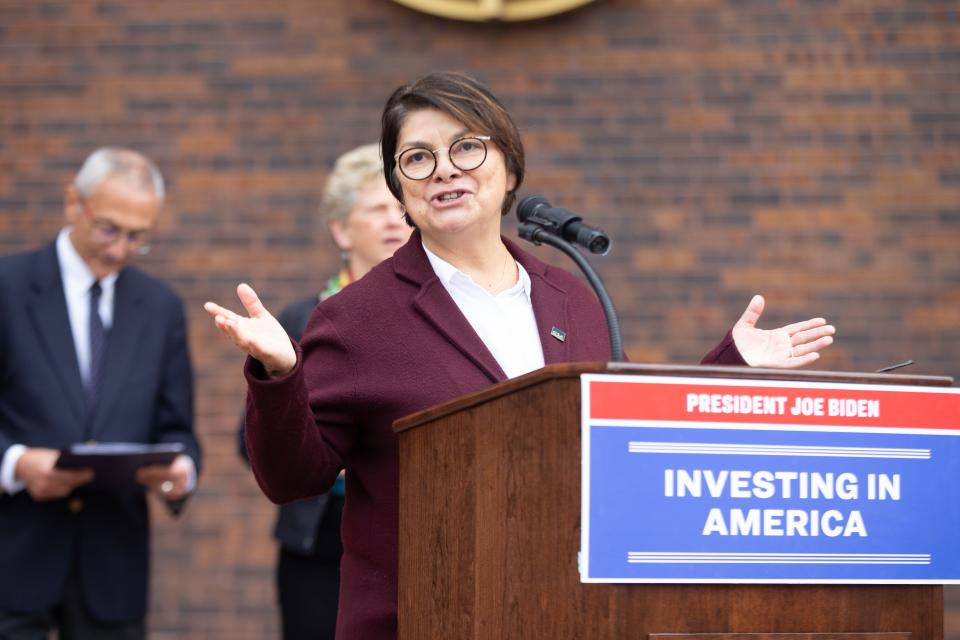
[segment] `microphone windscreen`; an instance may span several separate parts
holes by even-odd
[[[517,219],[524,223],[528,218],[535,214],[537,210],[542,206],[550,207],[549,203],[544,197],[537,195],[531,195],[522,199],[517,206]]]

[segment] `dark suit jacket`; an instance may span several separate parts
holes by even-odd
[[[192,378],[182,301],[165,285],[130,266],[124,269],[116,282],[113,326],[109,335],[104,374],[97,409],[87,421],[87,401],[80,377],[55,247],[53,243],[41,250],[0,258],[0,414],[0,456],[13,444],[60,449],[85,440],[155,443],[182,442],[199,468],[200,452],[193,430]],[[105,491],[88,486],[77,489],[70,499],[36,502],[24,490],[14,495],[0,494],[0,609],[34,613],[50,608],[60,597],[68,571],[74,566],[92,615],[105,622],[140,620],[146,612],[148,572],[148,512],[142,487]]]
[[[319,305],[309,322],[295,370],[283,378],[265,381],[257,361],[248,360],[246,371],[250,388],[247,418],[247,444],[254,473],[268,498],[280,503],[328,491],[341,466],[345,464],[347,494],[342,526],[344,554],[341,566],[341,591],[338,640],[396,638],[398,499],[398,441],[391,424],[398,418],[503,380],[507,377],[435,275],[422,248],[420,234],[415,232],[408,243],[366,276]],[[532,283],[532,301],[546,362],[604,361],[610,358],[609,337],[600,304],[584,283],[567,271],[545,264],[507,241],[508,248],[529,273]],[[565,343],[550,336],[554,325],[567,333]]]
[[[284,548],[302,555],[310,555],[314,553],[318,529],[331,501],[327,493],[284,504],[278,510],[278,514],[274,529],[274,536]],[[319,301],[319,297],[315,295],[298,301],[285,308],[276,318],[294,341],[301,339],[310,316]],[[238,444],[241,457],[249,462],[249,458],[245,442],[245,419],[241,418],[238,432]]]

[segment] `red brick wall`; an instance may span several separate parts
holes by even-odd
[[[155,157],[169,180],[170,197],[156,251],[143,261],[147,269],[170,280],[187,301],[197,381],[197,425],[207,452],[201,489],[178,524],[157,511],[151,623],[154,638],[263,638],[275,635],[270,528],[273,512],[236,456],[235,428],[243,394],[240,354],[216,335],[200,306],[207,298],[231,302],[237,281],[252,282],[273,309],[317,288],[337,262],[315,218],[318,194],[332,160],[349,147],[375,139],[382,102],[396,85],[432,69],[464,69],[486,80],[511,109],[525,136],[530,164],[524,193],[541,193],[606,228],[615,238],[612,255],[594,260],[618,305],[628,352],[638,362],[692,362],[714,344],[756,291],[768,295],[767,327],[816,314],[839,325],[838,343],[821,362],[824,369],[865,371],[913,357],[913,373],[959,375],[960,366],[960,6],[953,1],[861,0],[606,0],[554,19],[519,25],[454,23],[417,14],[385,0],[340,2],[235,0],[6,0],[0,4],[0,254],[47,242],[60,226],[62,186],[90,150],[105,143],[133,146]],[[960,630],[960,613],[950,612],[947,629]]]

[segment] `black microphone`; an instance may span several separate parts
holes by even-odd
[[[879,373],[890,372],[914,364],[914,361],[911,359],[906,360],[906,361],[878,369],[874,372]]]
[[[608,235],[600,229],[583,223],[581,217],[566,209],[551,206],[547,200],[541,196],[533,195],[522,199],[517,207],[517,216],[521,223],[533,224],[550,233],[586,248],[592,253],[599,254],[606,254],[610,248],[611,241]]]

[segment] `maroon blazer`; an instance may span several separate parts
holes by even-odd
[[[263,492],[273,501],[283,503],[329,491],[341,467],[346,468],[346,498],[342,522],[341,597],[336,637],[341,640],[396,639],[398,536],[398,439],[391,426],[396,419],[507,379],[503,371],[457,307],[434,272],[422,248],[420,233],[415,231],[408,243],[360,280],[316,306],[301,343],[295,368],[285,377],[267,381],[257,360],[248,359],[245,371],[249,386],[246,439],[252,467]],[[546,364],[581,361],[604,361],[610,358],[610,341],[604,317],[595,295],[581,280],[565,270],[548,265],[504,240],[511,253],[530,275],[532,301]],[[550,335],[555,326],[567,334],[563,343]]]

